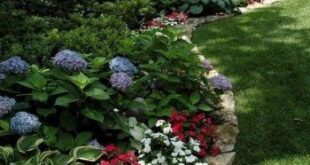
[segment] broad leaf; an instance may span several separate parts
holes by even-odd
[[[91,140],[92,136],[92,132],[81,132],[83,133],[79,133],[75,139],[75,145],[78,146],[84,145],[88,144]]]
[[[19,152],[24,153],[37,149],[37,148],[40,144],[44,142],[45,141],[36,134],[32,135],[26,136],[22,136],[19,140],[18,138],[17,144],[17,148]]]
[[[74,148],[72,154],[73,152],[73,155],[74,159],[79,160],[90,162],[96,162],[102,155],[102,149],[100,148],[95,147],[91,146],[81,146]]]
[[[88,118],[92,119],[93,120],[97,121],[101,123],[103,123],[104,119],[104,115],[103,112],[102,112],[98,110],[87,108],[82,110],[82,114]]]
[[[85,94],[89,97],[94,98],[92,99],[103,100],[108,100],[110,98],[108,93],[103,90],[98,88],[93,88],[95,89],[92,89],[88,91],[85,92]]]

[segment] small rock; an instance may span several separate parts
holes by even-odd
[[[216,132],[217,132],[218,137],[218,141],[217,139],[216,145],[220,147],[222,153],[223,152],[230,152],[234,150],[234,145],[236,141],[236,138],[239,132],[238,128],[235,126],[228,123],[226,123],[218,127]]]
[[[205,159],[208,164],[209,165],[232,165],[235,159],[236,155],[236,153],[235,152],[231,152],[229,153],[224,153],[219,155],[215,157],[208,157]]]

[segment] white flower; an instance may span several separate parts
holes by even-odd
[[[164,34],[160,32],[156,32],[155,35],[158,36],[164,36]]]
[[[195,146],[193,149],[194,151],[198,152],[202,151],[201,150],[199,146]]]
[[[208,163],[195,163],[195,165],[208,165]]]
[[[165,143],[166,146],[170,146],[170,141],[168,140],[164,140],[163,143]]]
[[[153,132],[151,131],[153,130],[149,129],[145,131],[145,134],[151,134]]]
[[[186,157],[185,158],[186,162],[188,163],[192,163],[196,161],[197,159],[197,157],[193,155],[191,155]]]
[[[189,36],[184,35],[180,38],[183,40],[189,43],[191,43],[191,40],[187,37]]]
[[[185,150],[186,155],[189,155],[193,152],[191,150]]]
[[[168,124],[168,126],[164,128],[163,129],[164,134],[169,134],[171,131],[172,133],[171,124]]]
[[[120,111],[116,108],[114,108],[113,110],[114,112],[118,112]]]
[[[164,120],[158,120],[156,123],[156,127],[158,127],[162,126],[165,122]],[[158,32],[157,32],[155,33],[160,33]]]
[[[178,161],[176,158],[173,158],[172,161],[175,165]]]
[[[145,161],[139,161],[139,163],[138,161],[139,165],[145,165]]]
[[[145,149],[144,147],[143,152],[148,153],[151,151],[151,147],[149,146],[145,146]]]

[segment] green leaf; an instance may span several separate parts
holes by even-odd
[[[174,110],[172,108],[168,108],[166,109],[162,109],[156,110],[155,115],[155,116],[160,117],[162,117],[167,116],[167,117],[171,116],[171,115]]]
[[[0,121],[0,127],[1,127],[3,131],[9,131],[10,127],[9,128],[9,123],[7,121],[1,120]]]
[[[67,151],[71,149],[72,147],[73,149],[74,143],[74,139],[71,134],[63,131],[59,131],[58,136],[58,141],[56,145],[54,146],[57,148],[61,150],[62,151]]]
[[[106,58],[102,57],[97,57],[93,59],[91,65],[92,68],[95,69],[99,69],[105,64],[108,62]]]
[[[206,6],[210,1],[211,0],[201,0]]]
[[[57,110],[54,108],[46,109],[48,108],[38,108],[36,111],[38,114],[46,118],[47,117],[52,114],[55,114]]]
[[[192,93],[190,97],[190,100],[193,105],[198,103],[200,101],[201,97],[200,93],[198,92],[200,91],[196,91]]]
[[[92,89],[84,93],[89,97],[90,97],[94,99],[101,100],[106,100],[110,99],[109,94],[103,90],[98,88],[93,88],[95,89]]]
[[[62,126],[65,130],[70,131],[72,131],[76,129],[78,123],[75,116],[67,110],[63,111],[62,111],[59,118],[60,122],[60,126]]]
[[[135,101],[136,100],[132,101],[131,101],[128,106],[129,109],[134,111],[143,110],[147,109],[147,106],[145,102]]]
[[[0,160],[2,160],[6,163],[4,164],[9,164],[14,158],[14,149],[10,146],[0,146]]]
[[[103,112],[102,112],[98,110],[86,108],[87,109],[83,109],[82,112],[82,114],[88,118],[92,119],[93,120],[97,121],[101,123],[103,123],[104,119],[104,117]]]
[[[18,151],[25,154],[26,152],[31,151],[37,149],[37,148],[40,144],[44,142],[45,141],[36,134],[32,135],[26,136],[22,136],[19,140],[18,138],[17,144],[17,147]]]
[[[213,110],[209,105],[205,104],[200,104],[199,106],[198,104],[198,109],[204,111],[208,112]]]
[[[91,133],[93,132],[81,132],[83,133],[79,133],[75,139],[75,145],[78,146],[84,145],[88,144],[91,140],[93,134]]]
[[[41,102],[46,102],[48,99],[48,94],[45,92],[37,91],[33,91],[31,95],[32,95],[33,100]]]
[[[47,79],[39,73],[34,73],[36,74],[32,74],[29,78],[28,81],[30,81],[35,88],[38,89],[42,89],[47,83]]]
[[[189,11],[191,14],[195,14],[196,15],[201,14],[204,8],[204,6],[202,5],[194,5],[190,7]]]
[[[120,129],[129,134],[130,134],[130,129],[129,125],[128,120],[127,118],[121,115],[117,114],[115,114],[115,121],[118,127],[119,125]]]
[[[57,154],[55,154],[49,157],[54,163],[56,165],[67,165],[74,161],[74,158],[70,156],[59,153]]]
[[[217,1],[217,5],[223,9],[225,9],[225,5],[226,6],[224,1]]]
[[[42,128],[43,136],[45,144],[46,144],[51,147],[53,147],[57,142],[57,136],[58,130],[57,128],[45,125]]]
[[[77,86],[82,90],[83,89],[88,85],[94,82],[95,81],[99,79],[95,78],[88,78],[84,73],[81,72],[77,75],[71,76],[70,75],[69,80]]]
[[[78,98],[77,98],[71,95],[64,95],[66,96],[61,96],[56,99],[55,104],[56,105],[66,107],[68,107],[70,103],[76,102],[80,99]]]
[[[81,146],[74,148],[72,154],[73,152],[73,155],[74,159],[79,160],[90,162],[95,162],[102,156],[102,152],[101,148],[99,148],[91,146]]]
[[[179,10],[184,11],[182,12],[186,12],[188,9],[190,5],[187,3],[183,3],[183,5],[179,6]]]

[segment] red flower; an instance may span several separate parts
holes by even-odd
[[[220,154],[220,148],[218,147],[216,147],[212,149],[211,154],[211,155],[215,157],[216,156]]]
[[[103,160],[100,162],[100,165],[109,165],[111,164],[107,161]]]
[[[192,118],[187,114],[177,113],[179,112],[175,112],[171,115],[170,119],[171,127],[172,127],[172,131],[180,140],[184,142],[188,142],[190,138],[192,138],[198,141],[199,141],[201,151],[196,155],[202,158],[208,155],[216,155],[220,153],[220,149],[218,148],[212,148],[216,141],[216,130],[211,118],[206,116],[204,113],[200,113],[194,114]]]
[[[186,13],[182,12],[179,13],[174,11],[170,13],[165,16],[167,19],[172,20],[179,21],[177,22],[183,23],[187,21],[188,19],[188,15]]]
[[[138,159],[136,156],[134,151],[130,151],[126,153],[124,153],[116,146],[112,144],[108,145],[103,149],[103,151],[105,154],[105,159],[103,160],[101,160],[100,165],[139,165],[138,160]]]
[[[110,144],[106,146],[105,146],[103,150],[106,152],[113,152],[119,150],[114,144]]]
[[[183,128],[183,127],[182,123],[178,123],[172,126],[172,131],[173,133],[177,133],[181,131]]]
[[[203,157],[207,156],[207,154],[206,150],[203,149],[202,148],[198,154],[198,156],[203,158]]]
[[[173,112],[171,118],[172,122],[183,122],[187,121],[187,116],[185,115],[183,115],[177,112]]]
[[[205,119],[205,114],[203,113],[200,113],[196,114],[193,118],[193,122],[198,123],[202,121],[203,121],[204,117]]]

